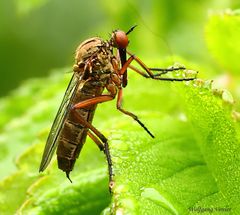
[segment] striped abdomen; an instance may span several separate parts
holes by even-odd
[[[67,173],[72,171],[75,162],[78,157],[83,145],[84,145],[86,138],[88,129],[83,127],[79,122],[78,116],[85,120],[91,123],[93,118],[95,109],[96,109],[96,104],[91,106],[76,110],[77,114],[70,110],[67,116],[61,131],[58,138],[58,146],[57,151],[58,167]],[[96,86],[96,83],[93,81],[87,81],[82,85],[80,84],[75,96],[73,98],[71,102],[73,106],[74,105],[82,101],[101,95],[103,90],[103,87]]]

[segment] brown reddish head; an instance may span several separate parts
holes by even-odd
[[[126,32],[125,32],[121,30],[117,30],[113,31],[110,42],[112,46],[120,49],[126,49],[126,47],[127,47],[129,43],[128,37],[127,35],[137,26],[135,25]]]

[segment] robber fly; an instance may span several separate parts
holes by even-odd
[[[139,119],[136,115],[122,108],[123,88],[127,86],[127,69],[129,68],[146,78],[150,78],[155,80],[174,81],[189,81],[195,79],[195,77],[177,79],[177,78],[162,77],[163,74],[178,70],[184,70],[184,67],[172,67],[167,69],[153,68],[148,67],[136,56],[126,50],[129,43],[128,35],[137,26],[134,26],[126,32],[119,30],[113,31],[110,40],[106,41],[100,38],[96,37],[88,39],[79,45],[76,51],[75,60],[75,64],[73,68],[74,72],[52,126],[47,141],[42,158],[39,171],[44,171],[49,164],[56,149],[57,149],[57,154],[58,168],[62,170],[66,173],[67,178],[71,181],[69,174],[73,169],[75,162],[78,157],[88,135],[105,154],[108,163],[109,177],[110,185],[113,181],[112,163],[107,138],[96,128],[92,124],[95,109],[99,103],[106,102],[112,100],[117,96],[117,109],[123,113],[131,117],[152,137],[155,137]],[[131,65],[134,60],[142,68],[140,69]],[[103,94],[104,88],[109,93]],[[158,71],[158,74],[153,74],[153,71]],[[113,49],[117,50],[115,55]]]

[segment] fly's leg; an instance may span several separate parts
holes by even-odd
[[[130,68],[134,71],[146,78],[151,78],[156,80],[171,81],[189,81],[197,79],[195,78],[197,77],[183,78],[174,78],[162,77],[158,77],[169,72],[175,71],[178,70],[182,70],[181,66],[180,69],[176,68],[173,68],[173,71],[171,68],[167,70],[157,74],[154,74],[153,77],[150,76],[145,73],[137,68],[131,65],[129,65],[129,69]],[[149,70],[152,70],[152,68],[150,69],[149,67]],[[157,71],[156,69],[155,71]]]
[[[131,117],[140,124],[141,127],[153,138],[154,138],[154,136],[148,129],[138,118],[136,115],[130,112],[123,109],[122,106],[122,91],[123,91],[121,87],[118,92],[117,105],[117,109],[123,113]]]
[[[160,76],[169,72],[171,72],[181,70],[185,70],[186,68],[181,66],[180,67],[176,67],[164,68],[148,68],[152,71],[159,71],[161,72],[153,75],[155,76]]]
[[[101,151],[105,150],[104,149],[104,145],[92,132],[88,130],[87,135],[96,143],[100,150]]]
[[[122,106],[122,83],[118,81],[118,79],[114,76],[112,76],[112,79],[116,86],[118,86],[119,91],[118,92],[117,105],[117,109],[123,113],[131,117],[136,121],[137,121],[140,126],[153,138],[154,138],[154,136],[147,128],[138,118],[136,115],[130,112],[123,109]],[[114,70],[120,75],[124,73],[122,72],[126,72],[126,68],[128,67],[132,60],[132,58],[130,57],[119,71],[118,66],[116,59],[112,59],[112,64],[114,68]]]
[[[113,179],[112,162],[110,154],[108,142],[106,137],[96,128],[90,123],[80,116],[76,110],[79,109],[93,105],[104,102],[114,99],[115,95],[113,94],[109,95],[103,95],[80,102],[76,104],[72,107],[72,111],[79,121],[81,125],[87,128],[93,132],[94,133],[88,133],[88,135],[89,135],[99,147],[101,149],[103,146],[104,153],[105,153],[108,165],[109,175],[109,185],[110,191],[114,184]],[[99,141],[98,139],[96,143],[95,141],[98,137],[100,139]],[[102,143],[100,143],[100,142],[101,139]]]
[[[151,71],[160,71],[159,73],[155,74],[152,75],[155,77],[160,76],[164,74],[168,74],[167,73],[176,71],[180,70],[184,70],[187,68],[183,67],[172,67],[170,68],[147,68]],[[141,71],[136,67],[131,65],[129,65],[129,69],[130,68],[138,73],[143,76],[147,78],[150,78],[150,76],[145,73]]]
[[[157,80],[170,81],[188,81],[196,79],[196,77],[184,78],[176,78],[158,77],[162,75],[162,74],[166,74],[168,72],[172,71],[179,70],[183,69],[183,67],[175,68],[164,69],[156,68],[149,68],[136,56],[127,51],[127,52],[130,56],[126,62],[122,67],[119,72],[120,76],[121,74],[122,76],[128,67],[130,68],[141,75],[146,78],[149,78]],[[130,65],[133,60],[135,60],[142,68],[145,72],[142,71],[135,67],[131,65]],[[155,75],[151,72],[153,71],[160,71],[162,72]]]

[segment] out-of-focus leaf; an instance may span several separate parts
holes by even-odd
[[[16,90],[8,97],[1,99],[0,104],[1,114],[2,112],[0,123],[1,126],[0,133],[0,166],[1,170],[0,175],[0,179],[16,170],[16,168],[13,162],[20,153],[24,151],[28,145],[39,142],[38,137],[41,138],[43,132],[45,138],[48,132],[44,129],[50,126],[57,108],[57,104],[61,101],[64,90],[63,86],[66,84],[69,77],[63,75],[66,70],[59,70],[59,75],[55,74],[48,78],[44,79],[35,79],[27,82]]]
[[[110,195],[108,191],[107,172],[104,156],[95,145],[91,141],[86,144],[76,165],[72,175],[73,185],[66,179],[65,174],[58,169],[55,161],[43,175],[38,172],[40,161],[48,131],[63,95],[71,74],[64,76],[64,72],[69,71],[68,70],[60,70],[48,78],[32,80],[26,83],[8,97],[1,100],[2,113],[6,117],[1,121],[2,125],[0,139],[1,166],[0,197],[0,210],[4,215],[13,214],[17,211],[22,214],[33,213],[29,211],[39,213],[46,210],[48,214],[56,214],[63,210],[63,207],[72,214],[78,210],[84,213],[97,214],[101,212],[108,204]],[[46,193],[51,193],[49,199],[49,205],[42,206]],[[69,200],[64,203],[60,204],[67,195]],[[63,188],[62,197],[58,192],[59,188]],[[77,196],[78,201],[73,201],[72,195]],[[59,202],[59,206],[53,207],[55,201]],[[89,206],[89,202],[93,202],[94,207]],[[55,194],[60,199],[53,198]],[[80,190],[72,188],[78,186]],[[84,198],[81,196],[84,192]]]
[[[240,66],[239,61],[240,51],[239,46],[240,48],[240,18],[239,14],[235,13],[233,11],[229,11],[221,14],[215,14],[211,15],[208,22],[206,26],[206,39],[208,47],[210,51],[219,65],[220,65],[228,72],[236,75],[239,74]]]
[[[18,13],[23,15],[28,13],[37,8],[42,6],[50,0],[16,0]]]

